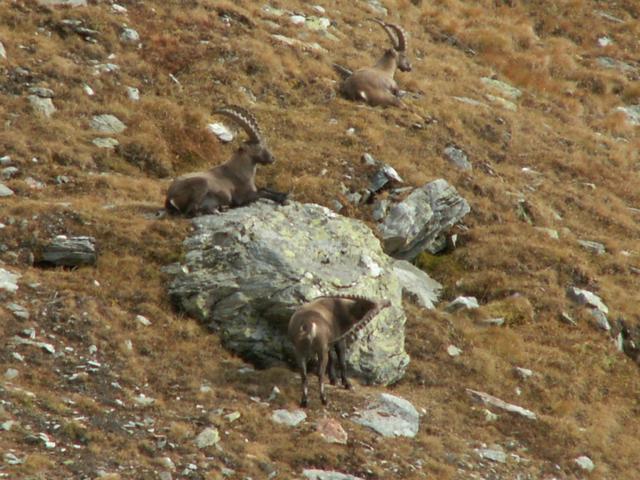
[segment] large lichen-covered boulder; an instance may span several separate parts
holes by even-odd
[[[424,250],[428,250],[434,253],[441,249],[443,235],[454,225],[470,212],[470,207],[464,198],[460,197],[455,188],[443,179],[438,179],[414,190],[401,202],[394,205],[389,209],[379,226],[386,252],[396,258],[407,260],[411,260]]]
[[[382,251],[379,241],[364,223],[341,216],[320,205],[293,203],[281,207],[265,200],[221,214],[198,217],[193,220],[195,231],[185,242],[186,253],[182,267],[170,269],[174,274],[169,290],[173,302],[181,309],[217,329],[225,346],[259,366],[268,366],[283,360],[290,361],[293,357],[293,350],[286,333],[289,318],[300,305],[321,295],[354,294],[376,299],[388,299],[393,305],[382,311],[362,332],[361,338],[352,344],[348,354],[348,364],[352,372],[369,382],[387,384],[397,381],[404,373],[410,359],[404,349],[404,327],[406,319],[402,306],[401,287],[393,270],[393,260]]]

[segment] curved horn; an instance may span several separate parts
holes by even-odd
[[[241,107],[233,105],[227,106],[215,109],[214,112],[228,117],[236,121],[239,126],[243,128],[249,137],[250,142],[258,143],[262,143],[262,137],[260,129],[254,116],[247,110]]]
[[[403,28],[396,24],[392,24],[388,23],[386,26],[392,29],[396,32],[398,42],[396,50],[400,52],[405,52],[407,47],[407,36]]]
[[[392,43],[394,49],[399,51],[399,45],[398,40],[395,35],[392,29],[392,25],[387,23],[380,19],[371,17],[366,19],[377,23],[383,27],[385,31],[388,35]]]

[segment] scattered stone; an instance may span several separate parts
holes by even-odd
[[[337,420],[329,418],[323,418],[318,421],[316,425],[316,430],[325,441],[329,443],[347,444],[348,436],[346,432]]]
[[[507,110],[516,112],[518,109],[517,105],[514,103],[501,97],[495,96],[490,94],[486,94],[485,97],[492,102],[498,105]]]
[[[277,423],[286,425],[291,427],[296,426],[306,419],[307,417],[306,413],[302,410],[289,411],[284,409],[279,409],[274,411],[271,417],[273,421]]]
[[[466,391],[473,398],[484,403],[506,411],[512,413],[517,414],[532,420],[537,420],[537,417],[535,413],[522,407],[512,404],[510,404],[498,398],[487,393],[473,390],[467,388]]]
[[[476,452],[480,458],[491,461],[501,463],[507,463],[507,456],[505,452],[499,447],[495,448],[486,448],[476,449]]]
[[[90,124],[91,128],[97,131],[105,133],[120,133],[125,130],[127,126],[115,116],[110,114],[94,115]]]
[[[377,200],[374,204],[372,211],[372,215],[373,219],[377,221],[381,221],[386,215],[389,207],[392,203],[387,199],[383,199],[381,200]]]
[[[608,314],[608,308],[598,296],[591,292],[586,290],[575,287],[568,287],[567,292],[568,296],[571,300],[580,305],[588,305],[592,307],[596,308],[601,311],[605,314]]]
[[[30,316],[29,312],[24,306],[14,303],[7,303],[6,308],[12,312],[16,317],[22,320],[28,320]]]
[[[0,175],[5,179],[10,179],[17,175],[19,173],[19,169],[17,167],[13,166],[3,168],[1,172],[0,170]]]
[[[0,42],[0,59],[6,60],[7,58],[6,50],[2,42]]]
[[[270,201],[259,201],[244,207],[231,209],[223,215],[210,215],[193,218],[194,232],[185,242],[185,268],[177,269],[168,290],[174,304],[219,331],[226,347],[262,367],[290,358],[293,354],[291,343],[282,328],[300,304],[320,296],[334,293],[353,294],[391,301],[393,307],[382,310],[362,331],[360,338],[352,344],[347,355],[348,366],[358,375],[372,383],[392,384],[403,376],[409,359],[404,349],[404,326],[406,319],[402,306],[402,289],[393,269],[393,260],[382,252],[379,242],[365,224],[357,220],[341,216],[322,206],[291,201],[288,205],[275,207]]]
[[[11,368],[9,368],[5,371],[4,376],[7,380],[12,380],[16,378],[19,374],[18,370]]]
[[[496,317],[494,318],[489,318],[480,320],[479,323],[483,325],[490,326],[503,326],[506,320],[502,317]]]
[[[370,182],[368,190],[372,193],[378,192],[384,188],[389,186],[393,183],[404,183],[403,179],[402,179],[394,168],[387,164],[381,163],[379,169],[373,175]]]
[[[325,49],[316,42],[305,42],[278,34],[272,34],[271,36],[276,40],[289,46],[298,47],[304,50],[313,50],[313,51],[326,53],[328,51]]]
[[[301,26],[299,25],[304,25],[306,21],[305,17],[301,15],[294,15],[290,16],[289,21],[294,25]]]
[[[127,8],[119,4],[115,4],[115,3],[111,5],[112,10],[117,13],[121,13],[124,14],[128,12]]]
[[[568,324],[572,326],[576,326],[577,324],[575,320],[566,312],[562,311],[564,312],[561,312],[560,318],[563,322]]]
[[[14,294],[18,290],[18,286],[17,282],[21,275],[16,273],[11,272],[0,267],[0,290],[4,290]]]
[[[29,88],[29,93],[30,93],[37,96],[41,98],[53,98],[54,94],[53,90],[47,88],[39,87],[35,87],[35,86]]]
[[[604,245],[598,242],[586,240],[576,240],[580,245],[587,250],[588,250],[597,255],[602,255],[606,253],[606,249]]]
[[[215,445],[220,439],[218,430],[214,427],[209,427],[204,430],[196,437],[195,442],[196,446],[201,449]]]
[[[151,405],[155,402],[155,398],[148,397],[143,393],[142,393],[137,396],[133,398],[134,402],[139,406],[145,407]]]
[[[574,460],[577,465],[583,470],[590,472],[594,470],[595,469],[595,465],[591,459],[587,456],[583,456],[585,455],[579,457]]]
[[[611,45],[614,43],[612,39],[610,37],[606,36],[602,36],[597,39],[598,46],[603,47],[603,48]]]
[[[217,136],[219,140],[225,143],[230,142],[235,138],[231,130],[221,123],[211,123],[207,125],[207,130]]]
[[[595,321],[597,326],[601,329],[608,332],[611,331],[611,327],[607,317],[601,310],[595,308],[591,309],[591,313]]]
[[[57,110],[52,101],[51,98],[42,98],[36,95],[28,95],[28,100],[35,112],[42,115],[48,118],[52,116]]]
[[[4,431],[10,431],[13,427],[14,425],[18,425],[18,422],[17,422],[13,420],[9,420],[0,424],[0,429]]]
[[[624,20],[623,20],[608,13],[603,11],[598,11],[594,12],[596,13],[601,16],[601,17],[614,23],[625,23]]]
[[[87,0],[37,0],[38,4],[45,6],[61,6],[72,7],[87,6]]]
[[[120,34],[120,39],[123,43],[134,44],[140,41],[140,37],[137,31],[131,28],[124,28]]]
[[[356,423],[369,427],[378,433],[386,437],[404,436],[409,437],[413,437],[417,434],[419,427],[419,414],[413,405],[405,399],[385,393],[381,393],[375,402],[368,405],[367,409],[357,414],[358,416],[353,419]]]
[[[314,469],[304,469],[303,472],[303,476],[308,480],[365,480],[355,476],[334,471],[326,471]]]
[[[514,369],[516,373],[521,379],[525,380],[533,376],[533,372],[532,370],[520,367],[515,367],[515,369]]]
[[[100,148],[111,149],[113,149],[119,145],[119,141],[113,138],[107,137],[99,137],[92,140],[92,143],[96,146]]]
[[[117,71],[121,68],[117,65],[112,63],[107,63],[103,64],[97,64],[93,67],[94,71],[94,75],[98,75],[102,73],[112,73]]]
[[[150,326],[152,322],[145,317],[141,315],[136,315],[135,320],[140,324],[144,326]]]
[[[495,414],[489,410],[488,409],[484,409],[483,412],[485,416],[485,421],[488,422],[493,422],[498,420],[499,416]]]
[[[419,305],[430,310],[434,308],[443,287],[440,283],[430,277],[423,271],[416,267],[406,260],[396,260],[393,265],[393,270],[396,275],[404,293]]]
[[[25,441],[30,444],[43,444],[47,449],[51,449],[55,448],[56,444],[50,440],[47,434],[43,433],[39,433],[37,434],[31,434],[26,437]]]
[[[449,345],[447,348],[447,352],[449,356],[454,357],[460,356],[463,352],[461,349],[453,345]]]
[[[241,416],[240,412],[236,411],[233,412],[228,414],[223,417],[227,420],[227,421],[231,423],[235,421],[241,417]]]
[[[479,308],[478,300],[474,297],[459,296],[448,304],[444,309],[447,312],[452,313],[458,311],[462,309],[474,309]]]
[[[396,258],[411,260],[424,250],[428,250],[435,245],[445,232],[463,218],[470,210],[468,203],[458,195],[454,187],[441,178],[414,190],[403,201],[392,206],[383,221],[379,226],[383,239],[385,251]]]
[[[5,166],[3,165],[7,165],[11,163],[11,158],[9,155],[5,155],[1,157],[0,158],[0,165]]]
[[[268,398],[267,399],[268,402],[270,402],[276,399],[281,393],[280,389],[276,386],[274,386]]]
[[[32,177],[28,177],[26,178],[25,179],[25,183],[32,189],[40,190],[46,187],[44,183],[37,180]]]
[[[69,238],[64,235],[59,235],[53,239],[53,241],[42,250],[42,263],[51,264],[56,266],[75,267],[85,265],[95,265],[97,262],[97,253],[95,247],[95,238],[83,236]]]
[[[133,101],[139,101],[140,99],[140,93],[138,88],[127,86],[126,89],[128,98]]]
[[[19,465],[25,462],[23,461],[25,460],[19,458],[9,451],[8,453],[4,453],[3,458],[4,462],[10,465]]]
[[[383,16],[387,16],[388,12],[387,8],[382,4],[380,0],[366,0],[366,2],[370,7],[373,12],[377,15]]]
[[[455,146],[448,146],[442,151],[445,156],[453,165],[462,170],[472,170],[472,164],[469,162],[467,154],[461,149]]]
[[[0,198],[2,197],[6,197],[14,195],[14,192],[8,187],[2,183],[0,183]]]
[[[640,105],[632,105],[630,106],[624,106],[618,107],[614,110],[623,112],[626,116],[628,122],[632,125],[636,126],[640,126]]]
[[[163,471],[158,474],[159,480],[172,480],[173,478],[171,472],[167,471]]]
[[[609,57],[605,56],[597,57],[597,61],[599,65],[605,68],[616,69],[626,73],[631,72],[635,72],[638,68],[628,63]]]
[[[453,96],[452,98],[462,103],[468,104],[474,106],[478,106],[487,107],[487,105],[481,102],[467,97],[463,97]]]
[[[312,31],[324,32],[326,34],[327,29],[331,26],[331,21],[329,18],[323,17],[312,16],[307,18],[305,24],[305,28],[306,28]]]
[[[87,83],[83,84],[83,89],[85,93],[89,96],[93,96],[95,93],[93,89],[87,84],[85,84]]]
[[[494,79],[487,77],[482,77],[481,82],[486,86],[494,90],[499,92],[504,97],[511,100],[516,100],[522,96],[522,91],[515,87],[505,82]]]

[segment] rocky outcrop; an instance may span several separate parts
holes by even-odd
[[[404,348],[404,325],[406,320],[401,302],[402,290],[393,269],[394,261],[383,252],[378,240],[364,223],[338,215],[323,206],[295,203],[279,208],[270,202],[261,201],[242,208],[233,209],[223,214],[198,217],[193,220],[196,232],[184,242],[186,253],[183,266],[167,269],[174,274],[169,290],[173,302],[181,309],[217,329],[225,346],[262,367],[293,358],[293,350],[286,334],[289,318],[300,305],[321,295],[354,294],[391,301],[392,307],[384,310],[363,330],[362,335],[349,349],[348,366],[353,373],[370,382],[388,384],[402,378],[409,360]]]
[[[457,192],[449,183],[442,179],[438,179],[414,190],[403,201],[392,206],[387,213],[379,227],[383,239],[385,250],[388,254],[400,259],[411,260],[424,250],[428,250],[435,253],[441,249],[442,237],[446,231],[462,219],[470,210],[469,204]]]

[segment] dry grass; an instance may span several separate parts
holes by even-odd
[[[29,326],[75,352],[55,359],[40,350],[21,347],[27,366],[17,365],[6,350],[0,353],[0,371],[18,367],[20,376],[0,388],[11,404],[0,406],[0,418],[20,421],[0,438],[0,450],[18,453],[26,463],[1,470],[18,478],[93,478],[100,468],[117,478],[156,478],[162,456],[170,456],[177,465],[198,464],[202,478],[218,478],[222,465],[237,471],[239,477],[265,478],[274,467],[282,478],[295,478],[304,467],[332,468],[371,478],[470,478],[462,465],[477,462],[472,449],[485,444],[516,442],[514,452],[532,461],[504,466],[497,479],[528,472],[534,478],[580,478],[572,459],[586,453],[598,466],[589,478],[635,479],[638,471],[638,366],[616,351],[606,335],[594,329],[590,317],[566,299],[566,286],[574,285],[598,292],[609,306],[612,320],[619,316],[634,324],[640,319],[636,292],[640,254],[638,215],[628,207],[640,208],[640,136],[616,107],[639,102],[638,73],[605,68],[597,62],[602,55],[634,65],[640,31],[638,2],[544,1],[382,1],[410,34],[414,72],[397,76],[400,85],[422,96],[406,100],[410,111],[373,109],[338,98],[332,61],[354,67],[372,64],[387,44],[383,32],[363,20],[373,14],[365,2],[320,2],[337,25],[328,29],[338,40],[302,29],[248,1],[129,2],[127,16],[113,13],[105,2],[74,10],[37,7],[35,2],[4,2],[0,7],[0,36],[9,57],[0,64],[0,155],[10,155],[20,174],[5,183],[18,193],[0,206],[1,261],[22,274],[19,293],[0,297],[28,306],[32,319],[18,322],[0,303],[0,328],[7,339]],[[342,419],[350,437],[348,446],[327,446],[315,432],[314,422],[325,415],[340,419],[381,388],[361,386],[351,393],[332,388],[328,410],[311,409],[305,426],[293,430],[272,424],[269,410],[248,397],[266,398],[275,384],[283,393],[272,405],[292,409],[298,399],[298,378],[286,367],[239,375],[242,362],[224,350],[215,334],[171,309],[160,268],[181,258],[181,241],[191,230],[185,220],[153,220],[148,215],[160,208],[169,177],[215,164],[229,157],[234,147],[222,145],[205,130],[213,107],[225,103],[240,103],[253,109],[279,162],[258,172],[258,183],[291,192],[293,199],[331,205],[334,198],[346,203],[340,183],[355,191],[365,185],[367,171],[359,159],[364,151],[392,164],[411,186],[445,177],[473,206],[456,250],[440,256],[422,254],[416,263],[445,285],[444,301],[461,294],[477,296],[483,307],[476,312],[451,315],[408,307],[407,348],[412,360],[406,377],[387,391],[403,396],[427,412],[415,440],[381,441],[372,432]],[[101,258],[95,268],[41,270],[31,265],[29,253],[60,233],[96,236]],[[541,420],[533,423],[504,415],[487,424],[482,407],[469,401],[464,388],[477,388],[536,411]],[[88,125],[92,114],[114,113],[128,125],[115,152],[95,148]],[[490,102],[480,78],[491,75],[524,90],[515,113]],[[54,89],[57,112],[49,119],[34,116],[26,99],[27,83]],[[195,449],[193,437],[209,424],[220,429],[224,451]],[[456,172],[441,154],[452,143],[467,151],[474,171]],[[24,440],[29,432],[48,432],[67,452],[49,452]],[[93,344],[104,369],[70,381]],[[272,32],[319,43],[325,52],[304,51],[274,41]],[[99,32],[97,44],[59,27],[69,17]],[[123,22],[139,30],[142,46],[123,45],[118,38]],[[608,253],[598,257],[579,247],[578,238],[604,242]],[[274,6],[313,15],[309,3],[280,0]],[[371,223],[369,207],[346,206],[345,213]],[[93,63],[118,63],[119,71],[94,75]],[[126,432],[120,426],[149,417],[155,425]],[[482,327],[479,318],[505,317],[504,328]],[[531,368],[536,374],[524,382],[514,375],[514,366]],[[141,393],[156,399],[154,406],[136,407],[133,399]],[[241,418],[230,425],[215,409],[241,412]],[[136,104],[127,99],[125,86],[139,87],[142,98]],[[560,311],[567,311],[580,323],[574,328],[558,321]],[[561,239],[553,240],[534,226],[556,229]],[[135,324],[137,313],[153,321],[151,328]],[[452,359],[445,350],[454,343],[464,354]],[[486,104],[473,107],[452,97],[468,97]],[[30,188],[27,176],[46,184],[42,190]],[[622,24],[603,19],[601,10],[624,20]],[[603,34],[614,40],[608,47],[597,46]],[[58,175],[68,176],[69,183],[57,184]],[[159,447],[162,437],[174,446]],[[85,82],[96,94],[84,94]]]

